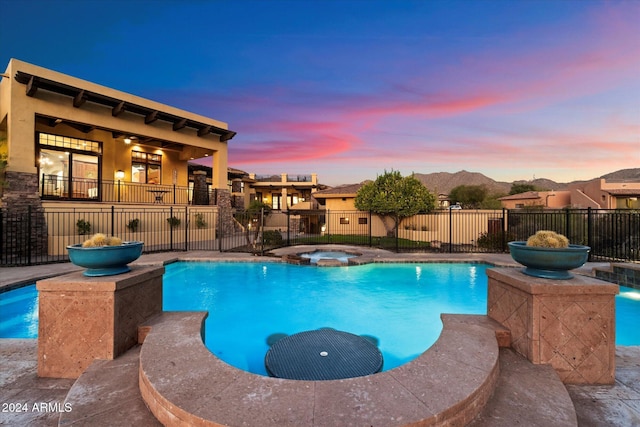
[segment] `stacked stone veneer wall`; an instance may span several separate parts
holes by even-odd
[[[2,250],[5,263],[10,264],[14,261],[23,260],[27,257],[47,253],[47,226],[38,188],[38,176],[33,173],[6,171],[5,178],[5,184],[0,201],[0,206],[2,210],[3,244]]]
[[[207,176],[205,171],[194,171],[193,174],[194,183],[193,196],[193,205],[209,205],[209,196],[207,188],[207,184],[206,180]]]
[[[219,222],[220,228],[217,233],[221,236],[233,234],[234,230],[234,220],[232,212],[231,199],[231,194],[228,190],[222,189],[218,189],[216,192],[216,197],[215,204],[219,207],[220,220]]]

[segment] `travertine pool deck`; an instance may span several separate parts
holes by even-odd
[[[616,383],[612,386],[566,386],[576,408],[579,426],[619,426],[640,425],[640,351],[640,347],[617,347],[616,352]],[[66,395],[74,381],[63,379],[38,378],[36,374],[37,354],[37,340],[0,340],[0,403],[25,402],[30,404],[48,402],[50,410],[56,402],[62,407]],[[435,261],[486,262],[501,266],[517,266],[507,254],[398,254],[358,247],[353,250],[363,253],[363,257],[373,257],[378,262]],[[67,263],[38,266],[13,268],[0,268],[0,287],[20,282],[29,283],[41,278],[67,273],[79,268]],[[256,257],[245,254],[237,254],[202,252],[175,252],[144,255],[135,263],[140,264],[161,264],[181,259],[206,259],[232,261],[248,260],[257,261]],[[12,425],[55,426],[58,422],[58,413],[32,411],[30,407],[28,412],[16,413],[0,412],[0,425]],[[139,411],[147,409],[139,406],[140,400],[129,399],[117,411]],[[303,252],[309,248],[292,247],[281,249],[279,254]],[[535,425],[536,414],[521,414],[522,421],[531,420],[531,424],[524,423],[520,425]],[[593,267],[607,265],[607,263],[588,264],[579,270],[588,275]],[[106,425],[115,420],[107,415],[104,420]],[[338,245],[323,245],[323,248],[342,248]],[[501,425],[494,422],[481,423],[477,425]],[[105,403],[105,414],[110,414],[109,409]],[[517,393],[517,386],[510,391]]]

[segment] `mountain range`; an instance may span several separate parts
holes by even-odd
[[[415,173],[414,176],[419,180],[432,192],[447,194],[454,188],[461,185],[483,185],[492,193],[508,194],[513,184],[530,184],[538,188],[546,190],[564,190],[568,189],[569,185],[587,181],[574,181],[567,183],[558,183],[552,180],[544,178],[539,178],[532,180],[522,180],[511,183],[496,181],[478,172],[470,172],[463,170],[455,173],[441,172],[427,174]],[[632,169],[623,169],[595,178],[604,178],[608,182],[640,182],[640,168],[634,168]]]

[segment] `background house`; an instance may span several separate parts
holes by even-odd
[[[618,209],[640,209],[640,203],[638,199],[640,195],[640,182],[608,182],[601,177],[590,181],[573,183],[569,185],[569,190],[543,191],[531,191],[503,197],[499,199],[503,207],[509,209],[529,208],[534,207],[553,209],[569,208]]]
[[[571,193],[571,203],[573,207],[578,208],[613,209],[640,209],[640,203],[638,199],[640,196],[640,182],[606,182],[606,179],[599,178],[583,183],[576,183],[569,186]]]
[[[557,191],[530,191],[513,195],[511,195],[499,198],[503,207],[507,209],[533,208],[534,207],[555,209],[559,209],[570,206],[571,200],[571,192],[559,190]]]

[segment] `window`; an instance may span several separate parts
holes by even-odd
[[[101,142],[80,139],[42,133],[38,133],[37,162],[41,195],[46,198],[57,198],[98,199],[101,157]]]
[[[280,210],[281,208],[281,201],[282,197],[281,194],[277,193],[273,193],[272,196],[272,209],[275,210]]]
[[[358,224],[363,225],[369,224],[368,223],[368,218],[366,217],[359,217],[358,220]]]
[[[340,220],[340,224],[344,225],[348,225],[349,223],[349,218],[347,217],[341,217]]]
[[[162,175],[161,173],[162,155],[158,154],[140,152],[136,151],[132,151],[132,166],[131,181],[137,183],[160,184]]]
[[[299,203],[300,199],[299,198],[298,192],[294,194],[288,195],[288,198],[289,206],[293,206]]]

